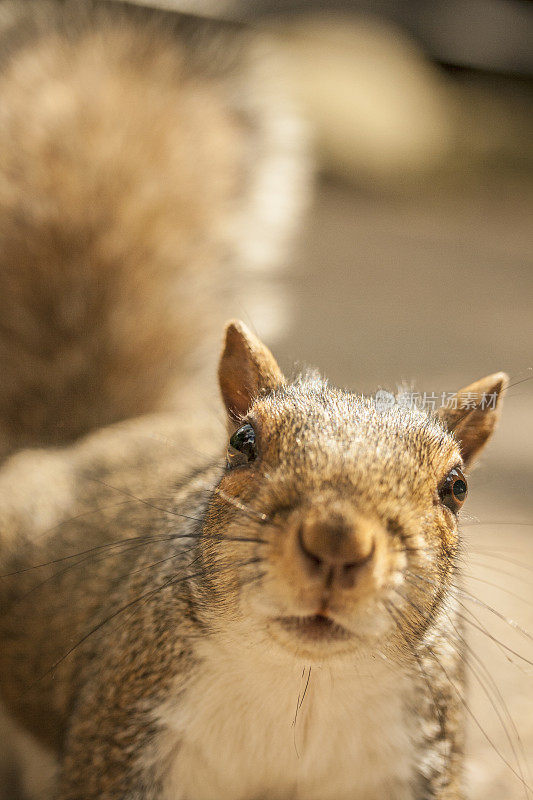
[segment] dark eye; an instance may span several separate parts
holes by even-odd
[[[231,436],[227,452],[227,461],[228,467],[233,467],[243,465],[252,461],[256,458],[257,453],[255,432],[252,426],[247,423],[241,427]]]
[[[464,503],[466,499],[468,489],[465,477],[459,468],[453,468],[444,481],[439,490],[439,496],[442,503],[454,513],[457,513]]]

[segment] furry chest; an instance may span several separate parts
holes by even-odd
[[[255,666],[241,672],[219,663],[216,668],[204,669],[177,705],[168,703],[160,709],[159,718],[166,730],[161,745],[169,755],[170,768],[166,780],[165,800],[334,800],[372,800],[386,796],[392,800],[412,800],[413,744],[405,714],[400,681],[385,680],[380,669],[336,673],[335,668],[323,667],[288,669],[271,670]]]

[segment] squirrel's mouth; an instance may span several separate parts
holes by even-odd
[[[343,641],[352,637],[352,634],[345,628],[337,623],[328,616],[321,614],[303,616],[278,617],[275,621],[288,633],[306,641],[311,642]]]

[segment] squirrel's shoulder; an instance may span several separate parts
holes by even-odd
[[[98,508],[112,509],[109,517],[115,516],[121,502],[134,507],[140,516],[162,517],[167,502],[169,510],[176,503],[180,493],[186,493],[202,475],[209,476],[220,465],[220,450],[226,434],[217,418],[182,409],[182,413],[153,414],[114,424],[90,434],[74,444],[62,448],[28,449],[20,451],[8,458],[0,467],[0,515],[2,531],[3,558],[10,552],[9,541],[13,541],[16,550],[20,548],[21,537],[38,540],[40,545],[56,535],[60,526],[75,523],[79,515],[95,515]],[[202,432],[201,444],[195,433],[199,428]]]

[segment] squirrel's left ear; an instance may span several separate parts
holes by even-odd
[[[460,445],[462,456],[466,465],[470,464],[490,438],[496,426],[500,415],[503,396],[509,380],[505,373],[499,372],[486,377],[460,390],[451,400],[446,407],[442,407],[439,412],[440,420],[447,429],[452,432]]]
[[[272,390],[285,383],[285,379],[272,353],[241,321],[235,320],[226,324],[225,341],[219,363],[218,374],[220,388],[223,399],[231,419],[236,422],[245,415],[255,398],[263,392]]]

